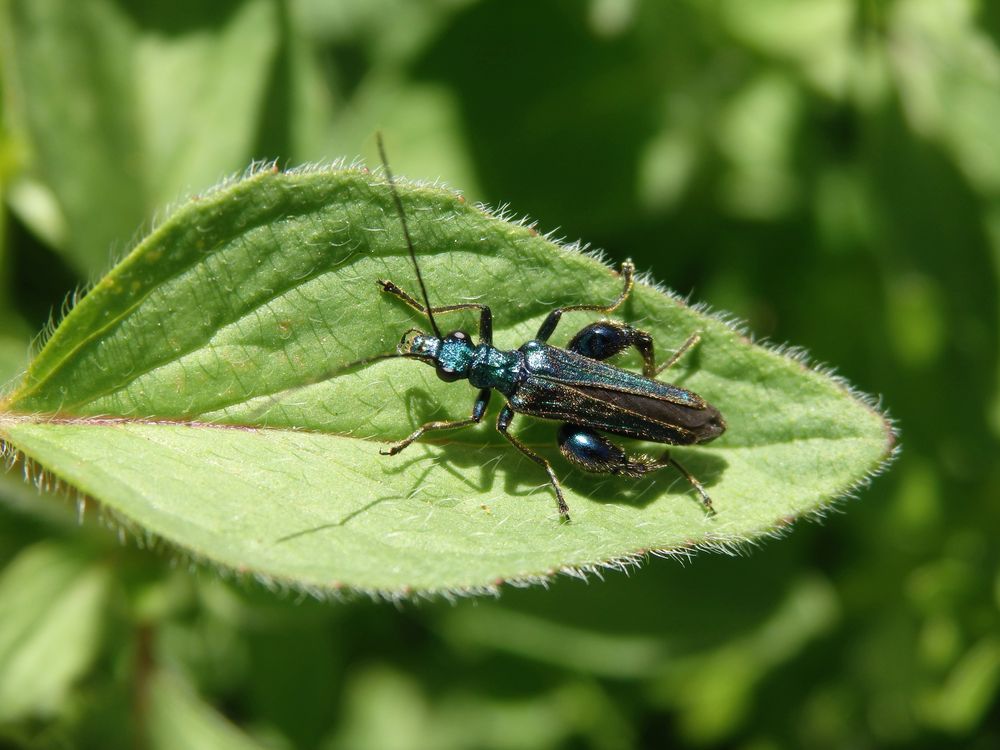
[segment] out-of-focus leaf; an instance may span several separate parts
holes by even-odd
[[[29,358],[29,344],[25,338],[0,331],[0,389],[25,371]],[[0,326],[6,325],[10,328],[22,327],[19,321],[13,321],[7,316],[0,316]]]
[[[977,187],[995,200],[1000,196],[1000,132],[990,124],[1000,119],[1000,52],[995,41],[976,24],[977,4],[966,0],[946,4],[928,0],[902,0],[893,7],[892,20],[893,41],[890,58],[909,121],[918,132],[940,141],[954,156],[955,162]]]
[[[148,714],[145,718],[150,747],[156,750],[175,750],[180,747],[189,750],[261,750],[267,746],[242,731],[207,703],[177,676],[160,671],[153,675],[147,688],[149,692]]]
[[[797,582],[777,608],[767,618],[727,642],[706,644],[708,648],[693,648],[684,643],[685,631],[676,632],[669,621],[662,621],[663,635],[634,635],[635,623],[621,623],[623,633],[596,632],[585,623],[580,626],[511,610],[504,602],[456,610],[444,619],[445,632],[459,644],[499,650],[566,670],[619,679],[648,678],[656,687],[657,700],[676,711],[686,732],[703,743],[735,731],[751,708],[754,688],[767,672],[795,656],[802,648],[832,628],[838,614],[838,603],[829,584],[816,578]],[[678,598],[677,606],[684,606],[684,599]]]
[[[974,645],[957,662],[941,687],[926,697],[924,707],[930,724],[954,733],[965,733],[977,726],[995,699],[1000,685],[1000,644],[995,637],[987,637]]]
[[[107,567],[89,559],[87,554],[66,544],[44,542],[25,549],[0,574],[0,723],[32,716],[45,716],[59,712],[68,691],[90,665],[99,642],[109,579]]]
[[[718,7],[718,14],[725,27],[741,41],[767,55],[794,63],[809,80],[827,94],[843,95],[852,62],[851,32],[857,10],[851,0],[814,0],[809,3],[801,3],[794,0],[760,0],[754,3],[746,3],[739,0],[724,0]]]
[[[419,750],[430,747],[448,750],[472,747],[494,750],[542,749],[563,746],[573,739],[590,741],[583,746],[607,748],[634,747],[634,732],[600,687],[590,683],[568,683],[551,689],[539,688],[514,696],[494,696],[487,693],[470,693],[457,686],[445,690],[443,695],[428,694],[418,679],[387,666],[377,666],[363,670],[348,686],[348,700],[344,713],[347,718],[325,745],[330,749],[344,747],[377,750]]]
[[[766,76],[746,86],[739,97],[735,97],[724,116],[719,135],[719,147],[731,165],[723,183],[723,198],[735,214],[758,218],[773,217],[789,211],[799,191],[791,176],[791,148],[799,118],[800,92],[791,81],[779,76]]]
[[[272,0],[228,0],[195,25],[186,16],[183,5],[139,3],[134,55],[138,132],[143,144],[144,183],[147,187],[147,215],[162,206],[246,166],[252,156],[264,105],[264,96],[278,41],[277,3]]]
[[[64,239],[60,249],[83,276],[105,269],[115,248],[120,248],[156,210],[184,193],[244,167],[250,159],[277,34],[272,0],[248,0],[218,4],[210,17],[191,17],[182,6],[137,4],[131,9],[111,0],[13,0],[3,4],[3,61],[10,83],[7,93],[12,119],[31,144],[33,178],[50,189],[62,216],[45,220],[44,237]],[[25,217],[35,226],[40,219],[34,211]]]
[[[785,600],[760,627],[712,651],[677,660],[668,665],[658,691],[662,700],[678,710],[683,731],[698,743],[708,744],[732,733],[745,721],[753,704],[754,690],[769,672],[794,657],[809,644],[831,629],[838,616],[838,604],[835,593],[827,581],[811,578],[797,582]]]
[[[79,3],[56,0],[33,2],[8,2],[4,4],[4,64],[10,84],[6,91],[11,117],[26,133],[32,149],[33,162],[42,182],[53,192],[63,215],[53,223],[65,225],[65,250],[84,274],[107,266],[112,243],[128,239],[145,218],[142,151],[134,125],[134,93],[131,86],[132,67],[122,62],[130,58],[130,35],[123,19],[109,0]],[[95,213],[92,200],[100,194],[104,208]]]

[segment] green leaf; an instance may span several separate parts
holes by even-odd
[[[351,588],[386,592],[480,590],[506,580],[526,580],[618,561],[648,551],[734,545],[773,533],[800,515],[817,512],[878,469],[892,449],[893,434],[884,417],[838,382],[793,358],[753,344],[734,328],[643,282],[618,313],[653,333],[662,353],[678,346],[696,329],[704,336],[698,348],[670,372],[670,379],[703,395],[726,415],[729,431],[710,446],[672,451],[708,487],[719,513],[708,517],[684,481],[669,469],[636,481],[571,470],[554,449],[554,424],[518,417],[513,431],[553,461],[565,487],[574,521],[560,524],[544,472],[517,452],[492,428],[490,416],[478,428],[442,433],[390,459],[378,450],[427,420],[467,417],[476,392],[464,383],[441,383],[430,368],[412,360],[357,361],[392,351],[404,330],[425,322],[412,309],[379,293],[374,280],[387,277],[412,290],[414,274],[385,182],[359,170],[257,174],[183,206],[92,290],[64,320],[1,408],[0,438],[65,482],[195,556],[238,571],[305,588]],[[468,205],[452,192],[428,187],[400,187],[432,301],[484,300],[493,305],[497,346],[512,349],[531,338],[547,311],[558,305],[613,300],[622,280],[600,261]],[[552,342],[561,343],[594,316],[568,314]],[[442,325],[472,329],[475,320],[463,314],[442,317]]]
[[[222,750],[260,750],[266,746],[242,731],[206,702],[179,676],[162,671],[153,674],[149,687],[149,712],[146,718],[150,748],[167,750],[179,748]]]
[[[220,3],[199,16],[179,4],[126,4],[104,0],[11,0],[0,7],[0,53],[10,81],[8,97],[18,136],[30,142],[35,202],[30,204],[22,189],[15,204],[41,235],[62,240],[59,248],[80,273],[93,276],[106,269],[111,248],[120,248],[160,205],[238,168],[250,160],[279,35],[275,3],[265,0]],[[36,209],[42,185],[49,190],[62,215]]]
[[[0,575],[0,724],[27,717],[52,714],[64,706],[63,699],[75,680],[87,669],[95,653],[107,594],[108,571],[105,566],[96,564],[84,553],[65,544],[43,542],[28,548],[19,554]]]

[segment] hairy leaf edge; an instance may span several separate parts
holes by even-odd
[[[731,313],[713,310],[706,302],[694,303],[654,279],[649,272],[642,272],[635,280],[669,298],[677,304],[723,324],[747,343],[799,364],[802,369],[826,377],[842,391],[882,420],[886,449],[876,464],[866,469],[861,476],[830,497],[820,499],[813,508],[797,516],[785,516],[745,537],[705,539],[678,547],[640,549],[584,565],[566,565],[540,572],[523,572],[486,584],[433,588],[378,589],[335,584],[320,586],[261,571],[237,571],[203,554],[147,530],[125,514],[89,496],[28,455],[0,434],[0,457],[8,471],[20,466],[26,481],[35,485],[39,492],[61,495],[77,505],[79,519],[82,524],[90,505],[94,507],[101,523],[117,533],[122,543],[131,537],[139,547],[169,550],[175,562],[209,569],[224,578],[258,585],[275,592],[303,593],[319,600],[347,600],[358,596],[396,603],[410,600],[443,598],[449,600],[477,596],[499,596],[502,587],[546,586],[559,575],[585,580],[611,570],[627,573],[651,557],[690,557],[700,551],[739,555],[767,540],[783,537],[800,517],[816,522],[848,500],[853,499],[894,462],[901,450],[898,427],[879,398],[859,390],[827,364],[812,362],[806,348],[755,339],[744,321]],[[223,191],[280,171],[275,161],[261,161],[205,190],[179,199],[158,212],[139,241],[113,265],[128,261],[143,241],[186,205],[220,195]],[[99,280],[68,295],[58,318],[54,316],[32,343],[33,356],[48,343],[86,295],[101,284]],[[371,170],[359,159],[305,165],[281,171],[291,175],[346,171],[383,177],[382,169]],[[614,273],[604,251],[579,240],[571,242],[551,231],[540,235],[560,251],[585,255]],[[493,208],[478,202],[474,207],[488,217],[537,232],[538,222],[503,205]],[[461,193],[438,181],[426,181],[397,178],[398,184],[411,188],[447,190],[461,199]],[[31,371],[30,363],[27,371],[8,385],[0,402],[0,410]],[[186,424],[177,422],[109,417],[109,422]],[[57,417],[61,422],[95,423],[103,418],[89,417],[77,420]],[[8,415],[19,419],[30,415]],[[207,427],[226,427],[203,423]]]

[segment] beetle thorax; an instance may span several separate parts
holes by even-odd
[[[469,367],[468,378],[471,385],[480,388],[494,388],[509,397],[516,391],[524,376],[524,356],[518,351],[504,351],[488,345],[480,345],[475,351]]]

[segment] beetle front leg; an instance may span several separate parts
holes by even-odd
[[[673,466],[686,479],[699,495],[702,503],[710,515],[715,513],[711,500],[701,483],[686,469],[666,452],[660,460],[653,459],[643,456],[630,456],[621,448],[593,429],[574,424],[566,423],[561,426],[558,435],[559,449],[571,463],[588,472],[639,477],[667,466]]]
[[[565,501],[561,485],[549,461],[535,453],[522,443],[508,431],[511,422],[515,414],[513,409],[507,404],[499,413],[496,425],[498,431],[519,450],[530,459],[545,469],[556,495],[557,507],[561,517],[566,521],[570,521],[568,506]]]
[[[470,418],[452,421],[435,421],[424,424],[406,438],[387,449],[380,450],[381,455],[396,455],[427,432],[438,430],[451,429],[474,425],[480,422],[487,408],[491,392],[490,388],[484,388],[480,392],[474,405]]]
[[[620,274],[623,279],[623,290],[615,301],[609,305],[575,305],[558,308],[550,312],[540,327],[535,338],[539,341],[545,342],[552,334],[565,312],[580,311],[593,311],[609,314],[622,305],[631,292],[633,287],[634,264],[630,261],[624,261],[621,267]]]
[[[479,333],[480,342],[492,345],[492,312],[488,306],[480,303],[461,303],[457,304],[430,308],[430,314],[441,314],[464,310],[478,310],[480,314]],[[382,291],[398,298],[409,306],[423,314],[428,315],[428,308],[390,280],[377,279],[377,284]]]

